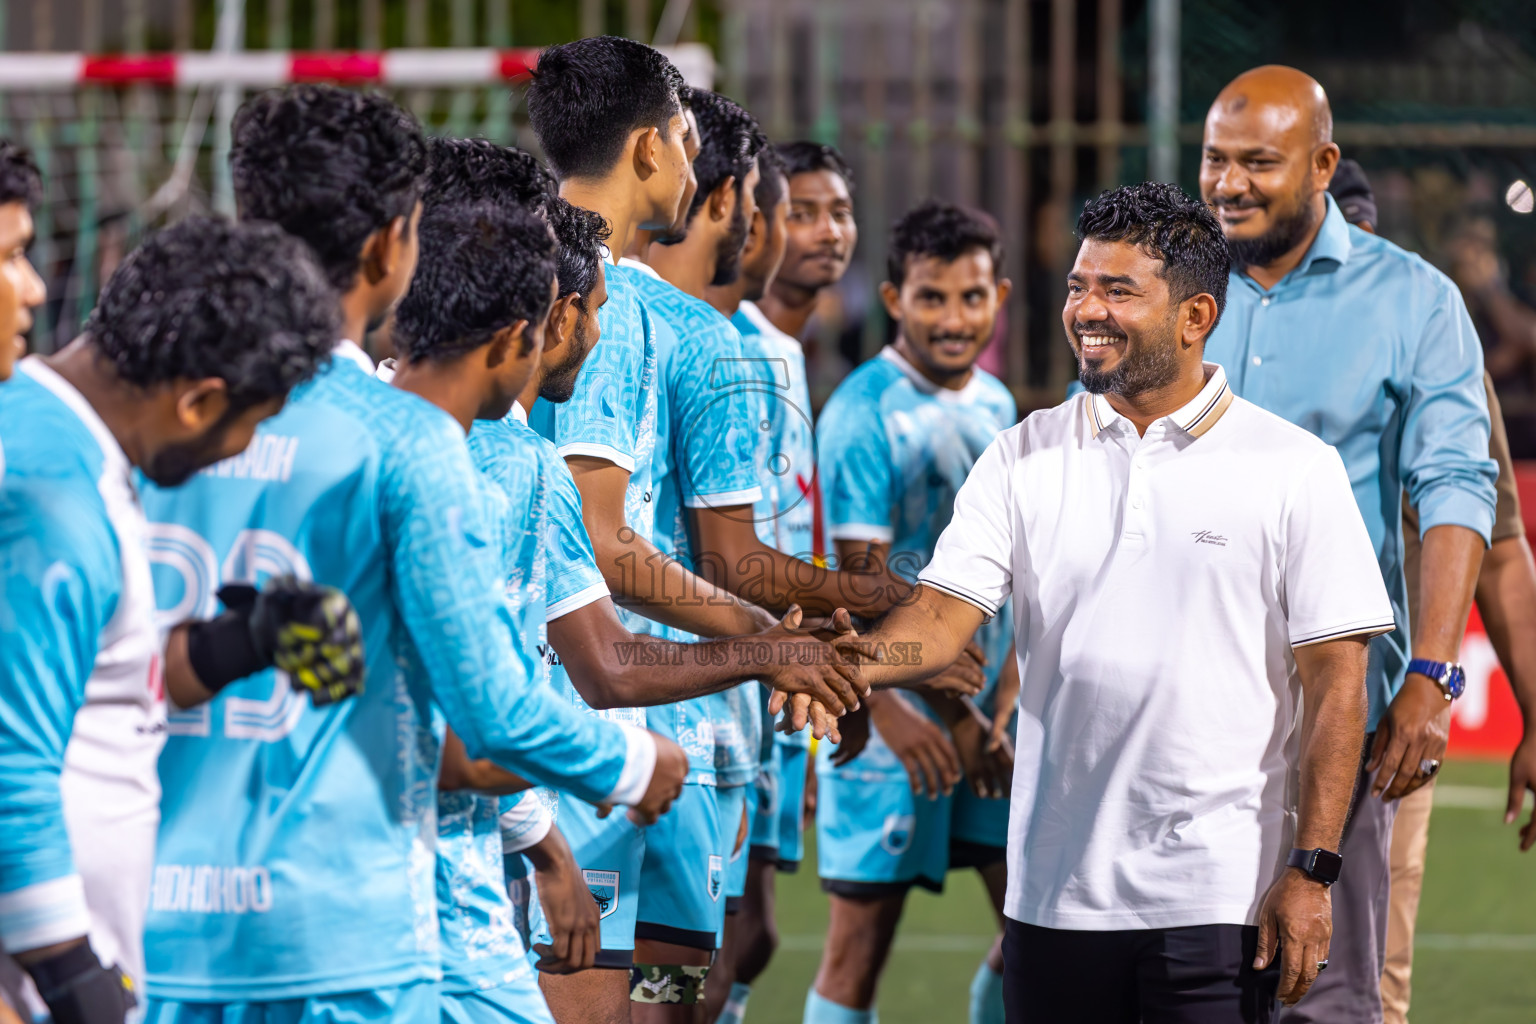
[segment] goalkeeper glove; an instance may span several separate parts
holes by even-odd
[[[119,967],[104,968],[88,943],[82,943],[27,966],[43,1000],[49,1008],[54,1024],[123,1024],[128,1011],[137,1005],[131,980]]]
[[[226,585],[217,594],[228,610],[218,618],[193,624],[188,631],[188,658],[204,687],[215,692],[234,681],[273,666],[285,672],[294,686],[308,694],[314,707],[325,706],[362,691],[364,678],[364,659],[359,620],[347,597],[339,590],[283,576],[270,579],[262,590],[239,584]]]

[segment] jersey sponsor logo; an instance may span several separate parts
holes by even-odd
[[[286,483],[291,477],[299,443],[299,437],[273,434],[258,434],[243,453],[216,463],[202,471],[206,475],[217,477]]]
[[[620,873],[616,871],[592,870],[583,870],[583,875],[590,892],[599,909],[600,919],[610,916],[617,910]]]
[[[723,889],[723,857],[719,855],[708,855],[707,890],[712,901],[718,901]]]
[[[160,865],[156,867],[151,898],[151,909],[155,911],[215,914],[267,913],[273,904],[273,891],[269,870],[264,867],[230,867],[211,865]]]
[[[880,844],[885,851],[894,856],[900,856],[910,848],[915,827],[915,815],[892,814],[887,816],[884,822]]]

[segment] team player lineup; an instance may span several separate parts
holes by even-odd
[[[78,340],[54,355],[10,358],[45,295],[24,254],[40,179],[25,151],[0,142],[0,247],[15,245],[0,281],[0,547],[9,625],[0,638],[0,944],[26,981],[8,1000],[65,1024],[315,1024],[348,1021],[562,1024],[742,1024],[776,946],[776,875],[806,869],[808,807],[830,921],[804,1024],[870,1024],[908,894],[962,868],[978,874],[995,913],[996,939],[977,965],[964,1016],[973,1024],[1065,1020],[1073,948],[1104,963],[1103,994],[1080,1004],[1081,1020],[1278,1021],[1329,964],[1329,901],[1366,727],[1366,645],[1395,627],[1367,533],[1333,448],[1238,397],[1205,349],[1225,310],[1228,233],[1207,204],[1155,183],[1106,192],[1084,209],[1063,322],[1088,393],[1023,421],[1007,387],[978,365],[1011,292],[999,228],[985,212],[927,199],[893,224],[879,293],[893,337],[812,415],[803,344],[820,296],[838,284],[856,250],[857,181],[835,147],[767,137],[749,110],[690,85],[657,49],[606,35],[543,50],[525,98],[542,157],[479,139],[432,138],[384,96],[299,84],[249,98],[231,127],[235,220],[189,219],[154,235],[113,275]],[[1220,668],[1253,706],[1190,716],[1188,746],[1208,728],[1237,767],[1191,811],[1156,788],[1178,772],[1152,737],[1169,683],[1212,686],[1169,615],[1184,599],[1228,617],[1235,640]],[[1277,475],[1220,501],[1196,555],[1159,548],[1159,517],[1257,450]],[[1144,657],[1076,636],[1114,586],[1168,622]],[[1215,835],[1247,852],[1246,873],[1221,874],[1190,851]],[[1152,879],[1210,875],[1212,901],[1153,895]],[[1144,570],[1155,558],[1200,582],[1180,594]],[[1199,970],[1169,983],[1180,956]]]

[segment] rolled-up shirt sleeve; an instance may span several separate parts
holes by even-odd
[[[1011,594],[1014,554],[1012,477],[1013,451],[1018,442],[1017,427],[998,436],[978,459],[956,497],[952,518],[938,540],[932,560],[919,574],[918,581],[975,605],[989,617],[995,616]]]
[[[1489,456],[1490,417],[1484,393],[1482,348],[1462,298],[1450,280],[1436,274],[1437,293],[1428,312],[1415,356],[1411,390],[1405,410],[1400,454],[1402,478],[1411,503],[1419,510],[1421,535],[1437,525],[1459,525],[1473,530],[1488,542],[1492,533],[1496,500],[1497,465]]]

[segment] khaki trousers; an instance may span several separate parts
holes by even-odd
[[[1381,982],[1384,1024],[1406,1024],[1411,995],[1411,977],[1416,920],[1421,894],[1434,785],[1433,781],[1400,801],[1393,829],[1390,852],[1390,891],[1386,956]]]

